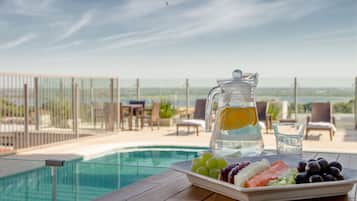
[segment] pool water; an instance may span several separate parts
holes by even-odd
[[[163,147],[145,147],[137,149],[128,149],[88,160],[81,160],[66,162],[64,167],[58,169],[57,174],[57,201],[85,201],[92,200],[150,176],[160,173],[168,169],[170,165],[176,162],[188,160],[198,156],[198,153],[205,150],[197,148]],[[48,201],[52,200],[52,196],[51,192],[52,186],[52,181],[50,168],[46,167],[42,167],[31,171],[2,178],[0,178],[0,201]]]

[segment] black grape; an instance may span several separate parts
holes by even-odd
[[[319,159],[318,162],[321,168],[321,171],[325,172],[328,168],[329,166],[329,164],[327,160],[323,159]]]
[[[297,172],[305,172],[307,163],[304,161],[300,161],[298,164],[297,170],[299,171]]]
[[[322,177],[319,175],[313,175],[309,177],[309,182],[311,183],[320,182],[324,181]]]
[[[312,175],[320,173],[321,169],[321,168],[318,162],[316,161],[310,161],[307,165],[307,170],[308,174],[311,174]]]
[[[331,162],[330,162],[328,166],[331,167],[335,167],[339,169],[341,172],[342,170],[342,166],[339,162],[335,161]]]
[[[340,175],[341,175],[340,172],[340,170],[338,168],[334,167],[331,166],[331,168],[330,166],[328,172],[332,175],[336,177]]]

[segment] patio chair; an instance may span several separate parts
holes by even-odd
[[[94,125],[96,128],[96,125],[99,121],[101,124],[101,128],[103,128],[104,120],[105,119],[104,108],[103,104],[101,104],[97,103],[96,105],[95,103],[94,114]]]
[[[151,130],[153,130],[153,128],[154,122],[157,126],[158,130],[160,129],[160,103],[158,102],[154,102],[151,109],[145,111],[149,111],[149,114],[144,116],[144,119],[148,122],[151,127]]]
[[[311,117],[309,116],[307,117],[306,132],[305,139],[307,139],[309,131],[314,130],[322,130],[329,131],[330,136],[330,140],[332,141],[336,131],[335,121],[335,117],[333,116],[332,115],[332,109],[331,105],[328,101],[327,103],[312,103],[311,108]]]
[[[193,119],[182,120],[182,121],[176,124],[177,132],[177,136],[179,133],[179,127],[187,127],[189,133],[189,131],[190,127],[194,127],[196,130],[197,137],[199,134],[199,128],[205,128],[205,115],[206,99],[197,99],[195,105],[195,107],[193,115]]]
[[[261,128],[266,130],[266,133],[268,133],[269,129],[272,129],[272,116],[267,113],[269,104],[265,101],[259,101],[261,102],[256,102],[257,111],[258,115],[259,124]]]
[[[121,101],[120,103],[119,115],[120,117],[120,128],[123,129],[124,129],[125,119],[127,119],[129,115],[128,112],[129,111],[125,111],[122,109],[122,105],[123,105]],[[128,119],[127,121],[129,121]]]

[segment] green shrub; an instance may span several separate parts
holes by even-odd
[[[350,101],[346,103],[347,102],[342,102],[334,103],[333,106],[333,112],[336,113],[352,113],[353,111],[353,100],[350,100]]]
[[[24,115],[24,106],[22,105],[19,106],[9,101],[2,99],[0,99],[0,118],[5,117],[23,117]]]
[[[169,118],[173,117],[176,113],[176,110],[171,102],[166,100],[161,100],[160,107],[160,118]]]
[[[333,111],[333,113],[351,113],[353,112],[353,108],[354,100],[351,100],[347,102],[340,102],[332,103]],[[306,103],[304,104],[298,104],[298,113],[310,113],[311,111],[311,107],[312,103]],[[293,103],[291,103],[289,109],[289,114],[293,113],[295,107]]]
[[[273,120],[278,120],[279,116],[281,112],[281,106],[280,104],[275,102],[271,102],[270,104],[269,102],[268,113],[269,114],[271,115]]]

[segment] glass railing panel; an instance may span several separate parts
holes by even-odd
[[[256,101],[265,101],[269,102],[268,107],[268,114],[272,117],[273,121],[295,119],[295,102],[294,93],[295,95],[294,86],[294,78],[292,77],[285,78],[281,77],[268,77],[260,76],[256,92]]]
[[[337,131],[343,131],[345,129],[353,129],[355,125],[354,124],[354,117],[353,113],[354,109],[354,97],[355,93],[354,84],[354,77],[336,78],[332,77],[328,78],[306,77],[298,78],[298,103],[300,118],[303,119],[308,115],[311,115],[311,104],[318,102],[330,102],[332,109],[332,113],[336,120]],[[347,135],[350,132],[346,131]]]
[[[137,100],[136,79],[120,79],[120,101],[125,104],[128,104],[130,100]]]

